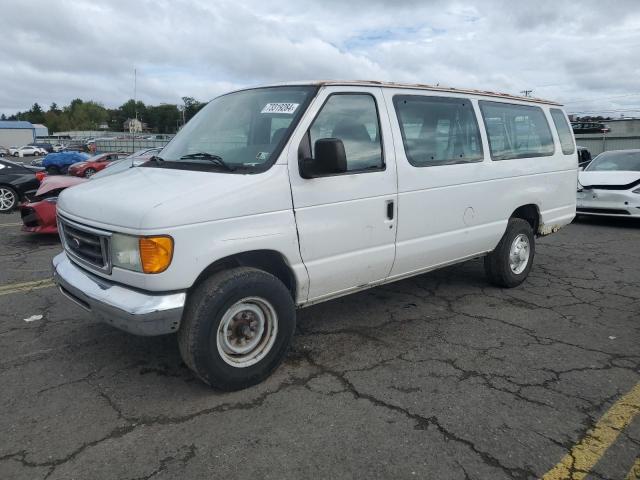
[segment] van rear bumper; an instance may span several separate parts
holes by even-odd
[[[186,299],[186,292],[156,293],[144,292],[113,283],[89,273],[72,263],[64,252],[53,258],[53,277],[63,295],[77,305],[93,314],[101,321],[133,334],[146,336],[167,334],[176,332],[179,328]]]

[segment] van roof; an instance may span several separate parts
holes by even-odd
[[[514,100],[528,102],[561,106],[562,104],[556,102],[538,98],[518,96],[505,93],[496,92],[472,89],[467,89],[415,83],[388,82],[371,80],[347,80],[343,81],[337,80],[315,80],[311,81],[301,81],[289,82],[267,85],[265,86],[300,85],[312,85],[325,86],[329,85],[352,86],[373,86],[393,88],[413,89],[422,90],[463,94],[469,94],[488,97]]]

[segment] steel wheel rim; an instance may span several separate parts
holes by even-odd
[[[227,364],[240,368],[251,366],[263,359],[271,350],[276,339],[278,328],[278,318],[275,310],[271,303],[261,297],[248,297],[240,300],[227,309],[220,322],[216,336],[216,345],[218,353]]]
[[[529,262],[531,248],[529,238],[524,234],[518,234],[513,241],[510,248],[509,261],[511,271],[515,274],[521,274],[526,268]]]
[[[13,192],[5,188],[0,188],[0,211],[7,211],[14,207],[15,201],[15,196]]]

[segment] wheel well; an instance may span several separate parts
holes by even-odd
[[[257,250],[235,254],[218,260],[210,265],[204,270],[200,274],[192,286],[195,286],[214,273],[223,270],[243,266],[256,268],[267,272],[280,279],[291,293],[293,298],[295,299],[297,285],[295,277],[291,269],[281,253],[271,250]]]
[[[540,217],[538,207],[534,204],[529,204],[518,207],[511,215],[510,218],[519,218],[527,221],[531,226],[533,230],[534,235],[538,234],[537,233],[540,222]]]

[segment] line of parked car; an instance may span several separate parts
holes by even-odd
[[[139,150],[133,154],[119,153],[104,153],[92,156],[78,152],[62,152],[48,154],[44,159],[34,160],[30,165],[4,158],[0,158],[0,213],[8,213],[19,207],[23,224],[23,232],[57,234],[56,209],[58,195],[65,189],[93,178],[110,175],[144,163],[159,152],[158,148]]]

